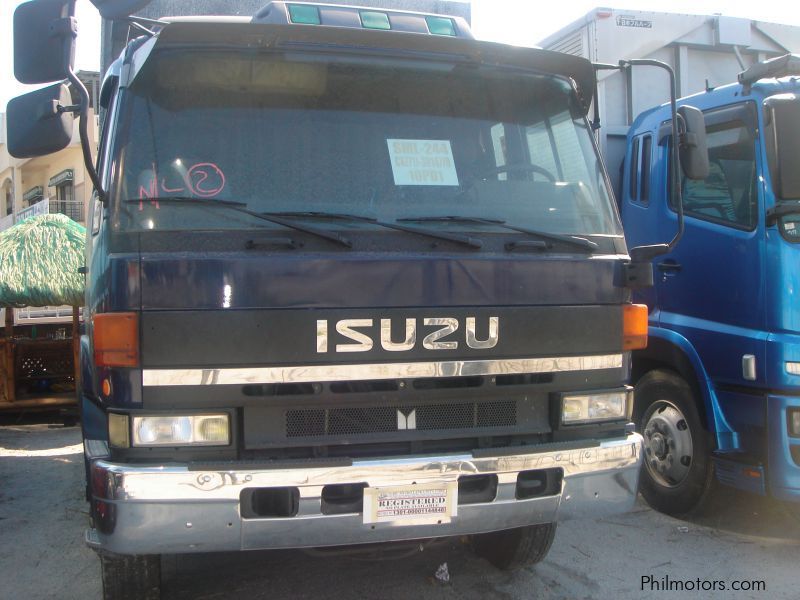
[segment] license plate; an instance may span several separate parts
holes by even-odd
[[[363,522],[368,524],[381,523],[391,523],[395,525],[415,525],[449,523],[452,517],[457,516],[457,496],[458,492],[457,481],[400,486],[376,487],[368,487],[364,489],[364,499]]]

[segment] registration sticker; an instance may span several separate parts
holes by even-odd
[[[415,185],[430,186],[459,186],[450,140],[443,140],[387,139],[388,148],[395,186],[411,186]]]
[[[412,525],[450,523],[452,517],[457,516],[457,500],[458,486],[456,481],[403,486],[381,487],[368,487],[364,489],[363,523],[392,523],[396,525]]]

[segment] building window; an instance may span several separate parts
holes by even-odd
[[[13,191],[10,186],[5,186],[4,189],[5,210],[2,216],[7,216],[13,214],[14,210],[14,200]]]
[[[30,207],[36,204],[44,199],[44,190],[42,186],[37,186],[30,189],[23,194],[23,202],[26,207]]]
[[[83,222],[83,207],[82,202],[75,201],[74,187],[72,181],[68,181],[56,186],[55,207],[51,207],[51,212],[57,212],[65,215],[75,221],[79,222]]]
[[[51,213],[61,213],[78,222],[83,222],[83,202],[75,199],[74,182],[74,173],[72,169],[67,169],[52,177],[49,181],[49,186],[55,188],[55,197],[51,199],[50,210]]]

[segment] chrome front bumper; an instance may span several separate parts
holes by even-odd
[[[359,460],[347,466],[272,469],[190,470],[185,466],[136,466],[98,461],[94,465],[107,471],[109,488],[105,502],[114,506],[115,522],[112,534],[87,531],[87,543],[94,548],[121,554],[154,554],[332,546],[471,534],[580,517],[596,517],[628,511],[635,501],[641,460],[642,437],[635,432],[621,439],[611,440],[590,447],[561,449],[554,444],[545,451],[499,456],[448,455]],[[361,514],[322,515],[321,490],[326,485],[366,482],[370,486],[390,486],[456,481],[460,475],[498,474],[498,493],[492,502],[460,505],[450,524],[424,525],[363,524]],[[301,491],[297,516],[282,518],[241,518],[239,500],[242,489],[296,486]],[[523,500],[515,499],[517,475],[521,471],[549,468],[563,468],[563,486],[560,494]]]

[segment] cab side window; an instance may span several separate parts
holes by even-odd
[[[648,205],[650,188],[652,143],[653,137],[650,133],[634,138],[632,144],[629,176],[628,180],[629,184],[629,193],[631,201],[646,206]]]
[[[757,222],[757,198],[754,138],[749,127],[743,121],[736,120],[707,126],[707,135],[710,168],[708,177],[701,181],[682,177],[682,190],[684,210],[686,215],[742,229],[752,230]]]

